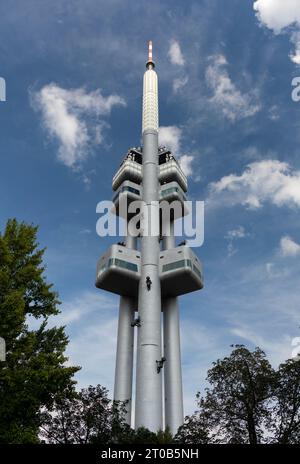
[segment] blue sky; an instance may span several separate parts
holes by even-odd
[[[258,345],[265,350],[275,366],[292,355],[292,338],[299,336],[300,288],[300,167],[299,148],[300,104],[291,99],[293,77],[300,75],[300,6],[298,0],[252,0],[147,1],[52,0],[0,1],[0,76],[6,79],[8,101],[0,103],[0,228],[11,217],[38,224],[40,245],[47,246],[46,259],[48,280],[54,283],[62,301],[62,314],[55,320],[65,324],[70,340],[68,352],[71,362],[83,366],[77,378],[81,386],[100,383],[112,390],[116,339],[118,298],[94,288],[96,260],[114,240],[96,236],[96,206],[99,201],[111,199],[111,180],[128,148],[140,144],[142,75],[144,71],[147,41],[152,38],[159,82],[161,140],[171,146],[188,174],[190,199],[205,200],[205,243],[197,252],[204,265],[205,290],[181,298],[182,348],[185,412],[193,411],[196,390],[203,389],[206,371],[214,360],[227,354],[232,343],[243,343],[251,348]]]

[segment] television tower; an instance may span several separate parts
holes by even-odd
[[[180,345],[180,332],[178,296],[201,289],[203,285],[202,265],[199,259],[184,242],[176,246],[174,234],[174,221],[188,213],[185,204],[187,188],[187,179],[171,151],[158,145],[158,80],[152,55],[152,42],[149,41],[148,56],[143,82],[143,103],[142,126],[143,147],[130,148],[113,179],[112,188],[116,193],[113,199],[115,213],[129,222],[132,216],[128,208],[132,201],[140,201],[142,224],[139,234],[131,234],[129,226],[124,241],[112,246],[98,261],[96,283],[97,287],[120,295],[114,398],[117,401],[126,401],[126,420],[131,425],[134,342],[135,331],[137,335],[135,409],[135,428],[143,426],[155,432],[168,426],[174,435],[183,421],[183,402]],[[165,222],[164,213],[160,214],[160,209],[163,204],[169,206],[168,227],[164,227]],[[177,208],[172,207],[176,201]]]

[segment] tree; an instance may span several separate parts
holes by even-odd
[[[127,430],[127,433],[122,434],[122,435],[119,440],[119,443],[126,444],[158,444],[158,439],[157,434],[151,431],[144,427],[139,427],[138,429],[134,430],[130,428],[131,429]]]
[[[108,392],[106,388],[99,385],[95,387],[90,386],[78,392],[68,392],[65,396],[58,398],[51,410],[43,412],[40,434],[47,443],[72,444],[86,444],[90,443],[99,444],[105,444],[119,441],[120,437],[127,431],[124,419],[125,408],[122,404],[117,407],[108,397]]]
[[[276,378],[275,398],[273,412],[273,421],[274,441],[283,444],[299,444],[300,440],[300,360],[289,359],[286,362],[281,364],[278,369]]]
[[[127,444],[170,444],[174,443],[173,437],[168,427],[164,431],[160,430],[156,433],[151,431],[144,427],[139,427],[138,429],[134,430],[130,428],[124,429],[122,433],[119,438],[118,443]]]
[[[186,416],[184,423],[178,430],[174,438],[174,442],[182,444],[208,444],[210,440],[209,435],[209,429],[207,421],[205,416],[202,411],[196,411],[192,416]]]
[[[59,444],[134,444],[146,443],[149,444],[168,443],[172,443],[172,438],[167,429],[165,432],[160,431],[156,434],[143,427],[133,430],[125,422],[126,404],[121,402],[114,402],[108,398],[108,390],[100,385],[95,387],[91,386],[78,392],[67,393],[64,397],[60,397],[49,411],[44,411],[41,425],[40,434],[46,443]]]
[[[65,367],[67,359],[64,354],[68,341],[64,331],[64,327],[48,327],[48,318],[59,313],[58,307],[59,303],[57,295],[52,289],[52,285],[47,283],[44,274],[45,267],[42,262],[44,249],[38,249],[37,236],[37,227],[23,223],[19,223],[14,219],[8,221],[4,233],[0,235],[0,336],[5,339],[7,353],[5,362],[0,362],[0,443],[15,443],[38,442],[39,417],[40,409],[44,407],[51,407],[55,399],[67,389],[72,390],[75,382],[71,379],[79,367]],[[39,326],[33,330],[30,320]]]
[[[155,433],[143,427],[133,430],[125,422],[126,402],[115,402],[109,399],[108,394],[108,390],[100,385],[95,387],[91,386],[78,392],[67,392],[65,396],[59,398],[51,409],[44,411],[40,431],[40,435],[46,443],[57,444],[157,444],[172,443],[173,439],[168,429]]]
[[[221,360],[217,360],[209,371],[207,379],[211,386],[206,389],[206,395],[202,398],[199,392],[197,396],[199,410],[192,416],[186,419],[184,426],[178,431],[177,440],[182,440],[187,443],[196,443],[198,439],[212,443],[245,443],[256,444],[262,441],[264,428],[270,427],[272,398],[275,379],[275,374],[263,351],[257,348],[252,352],[238,344],[230,355]]]
[[[159,430],[157,433],[157,443],[160,444],[170,444],[174,443],[174,438],[168,426],[164,429],[166,430]]]

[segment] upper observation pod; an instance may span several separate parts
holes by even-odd
[[[154,64],[152,54],[152,41],[149,42],[148,56],[148,60],[146,65],[147,69],[144,74],[143,89],[143,109],[142,128],[142,132],[149,130],[153,130],[158,131],[158,82],[157,75],[154,69]]]

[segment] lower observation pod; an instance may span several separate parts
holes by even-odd
[[[162,297],[173,297],[196,291],[203,288],[203,281],[202,264],[198,258],[188,246],[179,246],[172,249],[160,252],[160,261],[159,272],[161,284],[161,291]],[[113,245],[98,262],[97,268],[96,287],[119,295],[136,297],[140,278],[140,252],[118,245]]]
[[[137,250],[132,250],[120,245],[113,245],[108,250],[99,260],[97,266],[96,287],[119,295],[136,297],[140,278],[140,254]]]
[[[198,258],[188,246],[180,246],[172,249],[166,250],[160,253],[160,276],[162,297],[173,297],[178,296],[199,290],[203,288],[203,281],[202,264]]]

